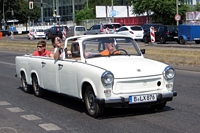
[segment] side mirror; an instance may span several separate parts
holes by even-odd
[[[145,49],[142,49],[140,50],[142,54],[145,54]]]

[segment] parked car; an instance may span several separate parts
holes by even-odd
[[[20,56],[16,56],[15,60],[16,72],[15,76],[21,79],[22,86],[25,92],[34,92],[35,96],[41,97],[45,94],[45,90],[47,90],[73,97],[84,102],[89,115],[93,117],[98,117],[102,115],[106,107],[126,108],[146,106],[150,107],[155,110],[164,108],[167,102],[173,100],[173,97],[177,95],[177,92],[173,89],[175,74],[175,69],[167,64],[149,59],[144,58],[145,50],[143,49],[140,50],[135,40],[131,37],[126,35],[108,34],[103,34],[99,35],[88,35],[76,37],[70,37],[65,40],[65,44],[63,48],[63,57],[59,60],[55,61],[54,59],[49,57],[35,56],[28,54]],[[108,45],[112,45],[112,53],[105,55],[100,54]],[[66,48],[71,48],[72,56],[68,56]],[[71,42],[71,40],[76,39],[76,42]]]
[[[0,30],[1,33],[2,31],[2,36],[10,36],[11,34],[11,32],[7,30]]]
[[[86,30],[85,26],[71,26],[70,25],[69,30],[67,33],[67,37],[75,36],[84,35],[84,34]]]
[[[122,26],[122,27],[117,30],[116,30],[115,34],[120,34],[130,36],[134,38],[136,40],[142,40],[143,39],[144,31],[142,27],[140,26]]]
[[[156,28],[154,33],[155,35],[155,42],[159,42],[163,44],[167,42],[165,41],[177,41],[178,43],[177,35],[178,37],[178,27],[175,25],[160,25],[157,30]],[[150,31],[146,33],[145,33],[143,37],[143,41],[146,43],[150,42],[151,38],[150,40]]]
[[[46,35],[45,37],[45,31],[42,29],[31,29],[28,34],[27,37],[29,39],[45,39]]]
[[[150,27],[154,27],[155,30],[157,30],[159,26],[164,25],[160,23],[149,23],[147,24],[143,24],[142,27],[144,31],[144,35],[145,34],[148,32],[150,32]]]
[[[113,34],[117,28],[119,28],[121,25],[118,23],[102,23],[100,24],[96,24],[91,27],[88,29],[87,30],[84,34],[86,35],[91,34],[89,35],[100,34]]]
[[[65,29],[67,35],[68,30],[69,31],[67,26],[54,26],[50,28],[46,33],[46,40],[52,39],[53,37],[58,36],[61,38],[63,38],[63,32]]]

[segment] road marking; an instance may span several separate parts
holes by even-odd
[[[14,66],[16,65],[12,63],[4,62],[0,61],[1,64],[14,65]]]
[[[41,118],[37,116],[33,115],[22,115],[21,117],[25,119],[30,121],[33,120],[40,120]]]
[[[62,129],[57,126],[57,125],[50,123],[46,123],[48,124],[39,124],[39,126],[47,131],[51,131],[60,130]]]
[[[11,104],[5,101],[0,101],[0,106],[7,105],[11,105]]]
[[[12,108],[5,108],[11,112],[23,112],[25,111],[18,107],[14,107]]]

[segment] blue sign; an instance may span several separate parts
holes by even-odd
[[[116,10],[110,10],[110,12],[109,16],[113,17],[116,16]]]
[[[14,26],[11,26],[10,29],[10,31],[14,31],[15,30]]]

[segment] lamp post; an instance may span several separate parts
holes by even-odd
[[[5,18],[4,7],[4,0],[3,1],[3,18],[2,22],[4,23],[4,31],[5,29],[5,25],[6,27],[5,23],[6,24]]]
[[[176,14],[178,14],[178,0],[176,0]],[[177,27],[179,25],[179,21],[177,21]]]
[[[43,1],[41,0],[41,21],[43,25]]]
[[[111,0],[112,12],[113,10],[113,0]],[[112,24],[114,21],[114,16],[112,14]]]

